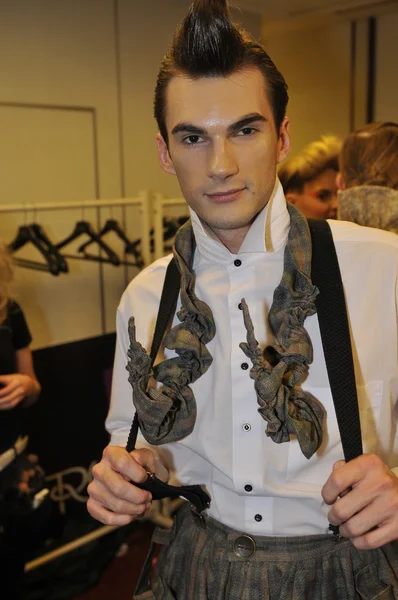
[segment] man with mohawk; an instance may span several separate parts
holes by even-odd
[[[289,600],[398,598],[398,469],[395,416],[398,393],[397,301],[398,238],[392,234],[341,222],[330,222],[342,277],[350,327],[364,453],[345,463],[329,379],[333,370],[339,378],[340,361],[334,359],[331,371],[322,346],[317,296],[322,295],[312,281],[312,242],[308,223],[298,210],[287,204],[275,168],[289,153],[289,122],[285,114],[288,98],[286,82],[262,46],[232,22],[225,0],[195,0],[177,32],[159,71],[155,95],[155,115],[159,128],[157,141],[160,164],[166,172],[177,176],[192,217],[177,233],[173,258],[180,274],[179,307],[163,345],[166,358],[153,369],[144,345],[149,351],[169,256],[153,263],[133,280],[122,297],[117,316],[117,340],[111,408],[106,422],[112,437],[100,463],[94,467],[88,509],[95,518],[109,525],[125,525],[148,510],[152,497],[147,484],[148,472],[184,487],[200,483],[210,496],[210,507],[198,517],[187,502],[176,514],[173,530],[163,537],[164,544],[149,586],[142,577],[134,598],[194,600]],[[133,452],[125,448],[131,421],[131,382],[133,399],[143,437]],[[159,389],[146,389],[151,374],[161,385]]]

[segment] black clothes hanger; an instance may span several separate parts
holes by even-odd
[[[32,260],[15,258],[14,261],[17,265],[28,268],[38,270],[51,272],[54,275],[58,275],[61,271],[60,261],[57,254],[50,250],[48,245],[44,243],[38,235],[32,225],[23,225],[20,226],[14,239],[8,246],[10,252],[14,253],[25,245],[29,243],[36,247],[45,259],[45,263]],[[43,237],[48,239],[44,232],[43,233]]]
[[[178,230],[189,218],[189,216],[185,216],[177,218],[169,219],[165,217],[163,220],[163,237],[164,241],[169,241],[167,240],[173,239]],[[172,251],[172,245],[166,244],[164,248],[167,251]]]
[[[101,238],[108,233],[113,232],[125,243],[124,252],[127,254],[131,254],[135,259],[135,263],[130,263],[125,261],[121,261],[121,264],[125,265],[136,266],[141,269],[144,265],[144,262],[139,248],[140,244],[140,240],[132,241],[128,238],[125,232],[116,220],[110,218],[105,223],[97,235]],[[93,243],[93,240],[89,240],[79,247],[78,252],[84,252],[89,245]]]
[[[47,247],[48,252],[49,252],[55,256],[57,261],[58,261],[60,272],[66,273],[69,271],[67,263],[64,257],[53,243],[48,237],[43,228],[39,223],[33,223],[29,225],[29,226],[37,238],[44,247]]]
[[[64,247],[84,234],[90,238],[89,242],[94,242],[106,253],[107,259],[101,256],[89,254],[83,251],[82,256],[70,255],[65,255],[66,257],[75,259],[86,260],[92,260],[98,262],[110,263],[117,266],[121,264],[119,257],[113,251],[99,236],[95,231],[91,224],[87,221],[82,220],[77,222],[73,231],[69,236],[55,245],[58,250]],[[80,251],[82,247],[78,249]]]

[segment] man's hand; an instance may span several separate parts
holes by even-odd
[[[156,468],[155,459],[151,451],[147,449],[135,450],[129,454],[125,449],[117,446],[109,446],[104,449],[102,460],[92,468],[93,480],[88,487],[89,498],[87,504],[87,509],[92,516],[104,524],[121,526],[126,525],[145,512],[150,508],[152,497],[150,493],[134,486],[133,482],[142,483],[147,479],[147,470],[154,473]]]
[[[398,479],[390,469],[375,454],[365,454],[347,463],[340,461],[335,463],[333,472],[322,489],[322,497],[327,504],[333,505],[328,514],[329,521],[333,525],[340,526],[340,536],[351,539],[354,546],[360,550],[377,548],[393,540],[398,539]]]
[[[15,374],[4,375],[0,375],[0,410],[9,410],[14,408],[29,396],[31,395],[34,387],[34,383],[32,379],[29,375],[22,373],[13,373]]]

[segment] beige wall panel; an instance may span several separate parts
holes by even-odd
[[[382,16],[377,19],[376,77],[375,114],[375,120],[393,121],[398,122],[398,88],[397,75],[398,39],[397,35],[398,23],[398,12]]]
[[[5,106],[0,104],[0,203],[7,204],[26,202],[35,203],[46,202],[69,201],[95,197],[96,184],[95,143],[93,132],[93,115],[90,111],[61,110],[23,106]]]
[[[287,113],[291,122],[292,154],[297,153],[306,144],[324,134],[333,134],[344,137],[349,131],[350,103],[350,23],[342,23],[304,31],[294,31],[267,39],[265,27],[263,33],[263,41],[267,50],[288,83],[290,100]]]
[[[113,0],[2,0],[0,8],[0,54],[3,58],[0,68],[1,89],[0,101],[92,107],[97,110],[99,173],[99,193],[101,197],[116,197],[120,195],[120,176],[116,70],[116,53]]]

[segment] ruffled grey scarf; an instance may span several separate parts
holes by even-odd
[[[284,256],[284,270],[282,279],[275,291],[268,319],[277,344],[262,350],[256,341],[247,303],[242,299],[244,324],[247,332],[247,341],[239,345],[253,365],[250,375],[254,382],[260,414],[267,423],[266,434],[276,443],[289,442],[291,435],[297,436],[303,454],[309,459],[321,445],[324,409],[312,395],[302,390],[300,385],[313,359],[312,344],[304,325],[305,318],[316,313],[315,300],[318,290],[311,282],[311,237],[306,219],[293,206],[288,205],[290,216],[290,229]],[[206,346],[215,337],[216,329],[211,308],[195,296],[195,275],[192,269],[195,241],[191,224],[188,220],[178,231],[173,252],[181,274],[181,308],[177,313],[180,323],[170,329],[164,340],[165,347],[176,352],[176,357],[163,361],[152,369],[150,356],[136,339],[134,317],[130,318],[129,325],[130,344],[127,368],[133,391],[133,399],[142,432],[148,442],[155,445],[178,441],[191,433],[195,425],[197,409],[195,398],[190,385],[208,370],[213,360]],[[147,388],[151,376],[163,385],[159,389]]]

